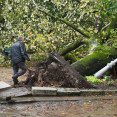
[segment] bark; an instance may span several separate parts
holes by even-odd
[[[64,59],[70,63],[71,64],[77,61],[78,59],[78,57],[70,53],[69,53],[65,55],[64,58]]]
[[[117,53],[115,49],[111,48],[106,51],[102,50],[100,51],[96,51],[80,60],[81,61],[77,61],[71,65],[72,67],[73,68],[81,74],[81,75],[86,76],[92,75],[97,72],[97,71],[101,69],[109,63],[109,62],[117,57]]]

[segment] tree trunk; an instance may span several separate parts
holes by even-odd
[[[73,68],[77,71],[82,75],[84,76],[88,75],[86,76],[92,75],[102,68],[108,63],[112,60],[116,58],[117,57],[117,53],[115,49],[111,48],[106,49],[108,50],[101,50],[95,51],[91,54],[85,57],[79,61],[77,61],[71,65],[72,67]]]
[[[77,56],[70,53],[69,53],[65,55],[64,58],[65,60],[71,64],[77,61],[78,59],[78,57]]]

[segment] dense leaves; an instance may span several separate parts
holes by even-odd
[[[91,43],[93,39],[93,42],[101,44],[106,44],[110,46],[116,47],[117,43],[116,39],[117,37],[116,32],[117,34],[117,28],[116,30],[117,24],[116,25],[117,15],[117,0],[79,0],[81,1],[73,0],[40,0],[6,0],[1,6],[2,12],[0,12],[0,15],[3,16],[4,22],[5,23],[2,22],[0,30],[0,49],[3,49],[2,50],[7,47],[11,47],[12,44],[16,41],[16,37],[20,36],[24,36],[26,39],[26,45],[28,50],[30,50],[37,51],[39,56],[43,54],[44,56],[48,56],[50,53],[55,51],[59,52],[60,49],[70,45],[79,39],[79,40],[83,39],[85,41]],[[86,45],[85,43],[83,46],[81,46],[70,53],[77,55],[77,58],[80,58],[85,57],[83,56],[87,54],[88,49]],[[2,20],[0,17],[0,21]]]

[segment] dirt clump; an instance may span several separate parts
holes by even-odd
[[[94,86],[88,82],[87,82],[85,78],[81,75],[66,62],[59,54],[55,53],[51,54],[53,55],[50,55],[44,63],[39,63],[34,69],[30,70],[29,71],[26,81],[26,85],[42,86],[46,86],[61,87],[78,88],[94,88]]]

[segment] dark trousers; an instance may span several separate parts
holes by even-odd
[[[13,64],[13,68],[15,79],[13,79],[15,84],[16,82],[17,84],[18,80],[17,78],[22,75],[26,73],[26,67],[24,63],[25,62],[21,62],[17,64]],[[21,71],[18,71],[20,67]]]

